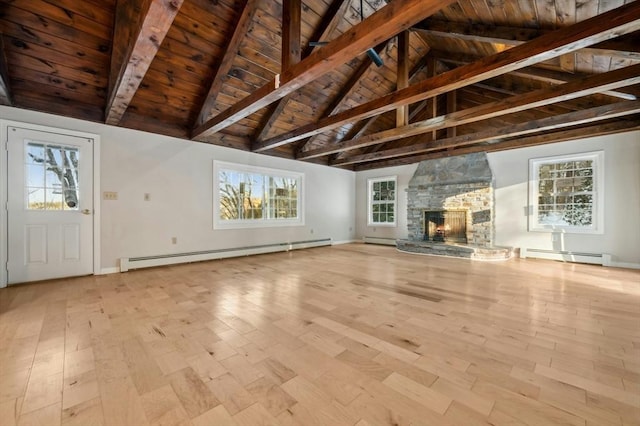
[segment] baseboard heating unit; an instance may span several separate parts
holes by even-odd
[[[545,250],[529,248],[520,248],[520,258],[538,258],[543,259],[564,261],[569,262],[595,264],[605,266],[611,266],[611,255],[600,253],[586,253],[566,251]]]
[[[140,257],[120,258],[120,272],[126,272],[132,269],[136,269],[177,264],[244,256],[288,251],[293,250],[325,246],[330,246],[332,243],[331,238],[321,239],[283,243],[278,243],[234,248],[192,252]]]
[[[364,243],[385,245],[396,246],[396,240],[397,239],[393,238],[368,237],[366,235],[363,239]]]

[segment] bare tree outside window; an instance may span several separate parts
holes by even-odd
[[[39,210],[78,210],[79,195],[78,186],[78,178],[79,158],[77,149],[33,143],[29,143],[27,147],[27,184],[28,208]]]
[[[299,219],[299,209],[298,178],[278,176],[256,172],[229,170],[222,169],[218,173],[218,218],[223,221],[248,220],[268,220]]]

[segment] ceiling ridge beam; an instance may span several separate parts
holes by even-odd
[[[323,47],[314,52],[308,57],[282,74],[279,85],[272,81],[195,129],[193,136],[198,137],[218,131],[261,109],[316,79],[384,40],[388,39],[453,2],[455,0],[394,0]]]
[[[312,36],[311,40],[320,41],[329,36],[334,31],[343,15],[351,0],[334,0],[323,17],[320,23]],[[269,106],[268,110],[260,125],[254,133],[253,141],[262,141],[271,129],[291,99],[291,95],[287,95]],[[314,50],[313,46],[307,45],[302,53],[302,59],[308,57]]]
[[[638,130],[640,130],[640,119],[620,119],[605,123],[588,124],[577,128],[546,132],[541,134],[515,138],[489,143],[484,143],[453,149],[447,149],[409,157],[402,157],[359,164],[354,167],[355,171],[360,171],[415,163],[426,160],[449,157],[479,152],[491,152],[566,141]]]
[[[394,140],[422,134],[433,131],[476,122],[569,100],[589,95],[604,88],[613,88],[640,83],[640,64],[639,64],[601,74],[594,75],[584,79],[549,88],[540,89],[535,91],[506,98],[414,123],[407,126],[392,129],[344,142],[338,145],[306,152],[299,158],[313,158],[346,150],[350,150],[383,143]],[[354,161],[355,156],[336,161],[333,165],[344,165]],[[358,158],[363,158],[368,155],[380,154],[383,150],[375,153],[362,155]],[[412,147],[403,147],[396,150],[408,149]],[[389,153],[396,152],[390,148]]]
[[[227,78],[229,72],[233,64],[233,61],[237,54],[238,49],[252,22],[257,6],[258,0],[245,0],[243,9],[238,18],[232,35],[227,45],[221,61],[219,63],[206,96],[199,110],[198,116],[192,128],[194,128],[202,124],[209,116],[215,104],[218,94]]]
[[[595,43],[640,29],[640,1],[636,1],[567,27],[542,36],[532,41],[438,75],[406,88],[310,124],[274,137],[264,141],[264,149],[270,149],[305,138],[342,125],[346,123],[374,116],[396,108],[401,105],[413,103],[432,97],[540,62],[553,58]],[[391,3],[396,4],[398,0]]]
[[[493,139],[513,137],[574,126],[633,114],[640,112],[640,103],[635,101],[622,101],[617,103],[604,105],[587,109],[553,116],[517,124],[512,124],[501,128],[488,130],[402,147],[379,151],[375,153],[359,155],[347,158],[333,164],[343,166],[347,164],[392,158],[406,155],[410,155],[442,149],[448,149],[488,141]]]
[[[149,68],[183,3],[183,0],[150,0],[149,6],[142,18],[128,16],[137,20],[138,26],[133,36],[133,43],[127,47],[126,52],[110,91],[105,109],[105,120],[107,124],[117,125],[126,111]],[[123,24],[133,25],[132,22],[125,22],[116,20],[116,26]],[[114,43],[117,39],[115,35],[119,32],[117,26],[114,31]],[[122,38],[121,42],[130,44],[131,40]],[[118,2],[120,8],[123,2]]]

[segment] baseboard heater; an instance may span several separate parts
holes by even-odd
[[[606,266],[611,266],[611,256],[603,253],[587,253],[567,251],[561,251],[526,248],[520,248],[520,258],[536,258],[562,261],[580,263],[596,264]]]
[[[321,239],[283,243],[269,244],[234,248],[192,252],[140,257],[120,258],[120,272],[126,272],[132,269],[136,269],[177,264],[211,260],[252,255],[263,254],[324,246],[328,246],[332,244],[331,238]]]
[[[364,240],[364,243],[385,245],[396,246],[396,238],[392,238],[368,237],[366,235],[363,240]]]

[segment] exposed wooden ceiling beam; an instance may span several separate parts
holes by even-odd
[[[346,150],[350,150],[387,142],[394,140],[426,133],[432,131],[471,123],[547,105],[588,95],[607,87],[620,87],[640,83],[640,64],[592,76],[581,80],[549,88],[542,89],[454,112],[441,116],[414,123],[400,128],[391,129],[341,143],[336,145],[302,153],[298,158],[312,158]],[[338,160],[332,165],[341,165],[357,162],[353,156]],[[389,155],[395,154],[395,150],[388,150]],[[380,155],[383,150],[369,155]],[[410,149],[413,147],[404,147],[399,149]],[[359,157],[366,158],[366,154]]]
[[[379,116],[374,116],[369,119],[360,121],[353,126],[342,140],[347,140],[352,139],[361,134],[372,125],[373,125]],[[339,94],[324,112],[321,118],[325,118],[335,113],[342,102],[349,94],[351,89],[348,91],[344,91],[343,95]],[[409,74],[409,81],[416,77],[424,68],[426,66],[429,56],[429,52],[427,52],[415,63]],[[297,153],[301,153],[309,146],[310,146],[315,136],[312,136],[298,149]],[[355,84],[361,77],[356,73],[350,80]],[[368,67],[372,62],[368,55],[367,56],[368,62],[361,65]],[[386,45],[386,42],[376,47],[376,52],[380,53],[377,48]],[[397,86],[392,89],[392,91],[396,91]],[[349,87],[350,83],[344,86]],[[410,114],[409,120],[413,117]],[[354,136],[348,136],[352,134]]]
[[[293,65],[297,63],[301,60],[301,0],[282,0],[283,5],[282,26],[282,44],[281,67],[282,74]]]
[[[338,93],[334,97],[320,115],[322,117],[327,117],[335,112],[342,102],[346,98],[351,94],[354,88],[372,64],[373,62],[370,56],[366,55],[354,73],[350,77]],[[388,41],[385,41],[374,48],[376,53],[380,54],[388,43]],[[305,147],[313,143],[313,137],[310,137],[299,149],[301,152]],[[261,143],[259,142],[252,147],[253,152],[261,152]]]
[[[401,105],[414,103],[432,97],[540,62],[624,34],[640,29],[640,2],[632,2],[618,8],[570,26],[539,37],[529,42],[438,75],[406,88],[310,124],[266,140],[265,147],[275,147],[317,134],[353,121],[377,115],[396,108]],[[396,0],[387,7],[398,4]]]
[[[5,105],[11,106],[13,103],[9,83],[7,62],[5,54],[4,43],[4,39],[2,33],[0,33],[0,104]]]
[[[551,30],[516,27],[485,25],[477,23],[472,24],[428,18],[412,27],[416,31],[439,37],[485,43],[502,44],[509,46],[516,46],[553,31]],[[583,53],[612,56],[624,59],[640,59],[640,37],[631,36],[603,42],[584,49]]]
[[[414,104],[409,113],[408,122],[411,123],[418,117],[423,117],[423,119],[432,118],[437,115],[436,110],[437,103],[435,98],[431,98]],[[429,54],[427,54],[419,61],[422,62],[421,69],[425,66],[427,67],[427,76],[432,76],[436,74],[436,63],[434,58]],[[344,141],[356,138],[363,134],[367,127],[383,115],[381,114],[362,121],[357,124],[365,122],[364,130],[355,133],[355,136],[350,137],[346,137],[342,139]],[[335,160],[346,157],[349,153],[349,151],[342,151],[331,156],[329,160],[330,163]],[[383,145],[375,145],[371,147],[371,152],[375,152],[383,147]],[[428,134],[423,136],[435,139],[435,131],[433,131],[433,136]],[[412,73],[410,76],[410,81],[416,75]],[[413,70],[417,70],[415,66]]]
[[[292,67],[280,76],[229,108],[196,128],[193,134],[193,138],[218,131],[238,121],[294,91],[379,43],[410,27],[417,22],[436,12],[455,0],[395,0],[390,3],[341,35],[322,48],[314,52],[307,58]]]
[[[333,0],[309,40],[318,42],[329,41],[329,39],[338,26],[338,25],[345,15],[348,8],[352,0]],[[319,49],[320,47],[307,44],[302,54],[302,58],[308,57],[315,49]]]
[[[404,89],[409,86],[409,58],[410,36],[410,31],[404,31],[398,35],[397,54],[397,80],[396,85],[397,89]],[[396,126],[399,127],[404,126],[409,124],[409,117],[408,104],[400,107],[396,110]]]
[[[603,123],[592,124],[570,129],[564,129],[557,131],[505,140],[498,139],[491,143],[480,143],[475,145],[438,151],[409,157],[404,157],[359,164],[354,167],[355,171],[361,171],[408,164],[413,164],[424,160],[448,157],[478,152],[493,152],[516,148],[554,143],[585,138],[640,130],[640,119],[621,119]]]
[[[552,84],[560,84],[587,77],[590,74],[580,73],[568,73],[552,70],[535,67],[527,67],[508,73],[511,75],[523,77],[529,79]],[[433,50],[433,56],[443,63],[458,66],[465,65],[480,58],[471,55],[453,54],[437,50]],[[638,99],[636,95],[622,91],[607,91],[602,93],[616,98],[628,100],[633,100]]]
[[[237,20],[233,34],[229,40],[224,53],[215,73],[208,91],[197,118],[193,127],[200,125],[208,119],[216,102],[218,94],[227,78],[240,45],[250,26],[257,7],[258,0],[245,0],[243,9]]]
[[[459,136],[421,143],[403,147],[384,150],[369,154],[358,155],[340,160],[331,165],[342,165],[379,160],[417,154],[442,149],[449,149],[488,141],[496,139],[501,139],[561,129],[568,127],[640,113],[640,103],[635,101],[623,101],[618,103],[605,105],[531,121]]]
[[[320,23],[314,32],[310,40],[315,41],[325,41],[335,29],[342,18],[351,0],[334,0],[323,17]],[[253,140],[258,142],[263,140],[269,132],[279,117],[286,107],[290,99],[290,94],[280,99],[269,106],[269,109],[258,128],[254,133]],[[302,59],[308,57],[313,51],[315,47],[307,45],[301,55]]]
[[[151,63],[156,55],[163,41],[182,5],[183,0],[148,0],[148,10],[141,11],[145,14],[141,17],[127,13],[117,14],[114,35],[114,50],[127,51],[112,84],[105,110],[105,122],[117,126],[134,96]],[[118,8],[127,12],[136,12],[125,2],[118,2]],[[125,30],[121,26],[137,25],[132,33],[129,27]],[[125,36],[118,37],[119,32],[133,35],[131,39]],[[116,48],[115,43],[122,44]],[[123,42],[129,45],[122,46]]]

